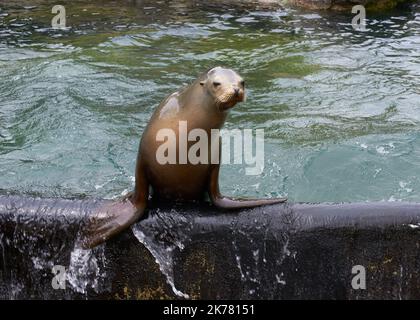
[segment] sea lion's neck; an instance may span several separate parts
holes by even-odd
[[[188,113],[191,120],[198,127],[205,129],[221,129],[227,117],[227,112],[220,111],[219,107],[213,97],[200,85],[199,81],[196,81],[179,94],[179,104],[183,112]]]

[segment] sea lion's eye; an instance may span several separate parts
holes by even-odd
[[[217,87],[222,84],[219,82],[215,82],[217,81],[213,82],[214,87]]]
[[[240,84],[243,88],[245,86],[245,82],[243,79],[240,83]]]

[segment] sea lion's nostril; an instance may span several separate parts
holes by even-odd
[[[235,96],[238,97],[239,95],[239,89],[237,88],[235,88],[234,91]]]

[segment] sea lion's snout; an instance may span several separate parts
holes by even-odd
[[[234,98],[236,98],[237,102],[241,102],[245,101],[245,90],[243,86],[238,87],[234,88]],[[242,80],[241,82],[243,82]]]
[[[217,96],[216,97],[219,107],[221,110],[225,111],[229,109],[234,107],[238,102],[240,102],[244,101],[245,94],[243,89],[232,85],[231,88],[225,88],[223,92]],[[227,84],[226,87],[228,87]]]

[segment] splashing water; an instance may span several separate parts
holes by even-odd
[[[174,278],[173,261],[175,249],[183,250],[185,245],[189,240],[188,231],[192,226],[186,217],[180,217],[180,219],[174,220],[171,216],[177,213],[172,209],[167,216],[167,214],[161,214],[160,210],[157,210],[155,224],[154,228],[144,225],[137,224],[132,226],[132,230],[135,236],[149,251],[153,256],[167,282],[170,286],[174,294],[185,299],[189,299],[189,295],[182,292],[176,288]]]
[[[96,291],[94,292],[99,292],[100,288],[100,280],[106,278],[106,272],[101,270],[100,266],[105,263],[104,247],[103,245],[91,250],[86,250],[76,247],[74,249],[71,253],[70,263],[67,274],[67,280],[76,291],[85,295],[90,287]]]
[[[171,286],[173,293],[182,298],[189,299],[188,295],[182,292],[175,287],[174,279],[173,264],[173,252],[176,246],[172,246],[166,247],[154,241],[146,236],[138,227],[134,226],[132,229],[134,234],[139,241],[148,249],[155,259],[156,263],[158,263],[160,270],[165,276],[168,284]],[[179,248],[182,249],[182,247]]]

